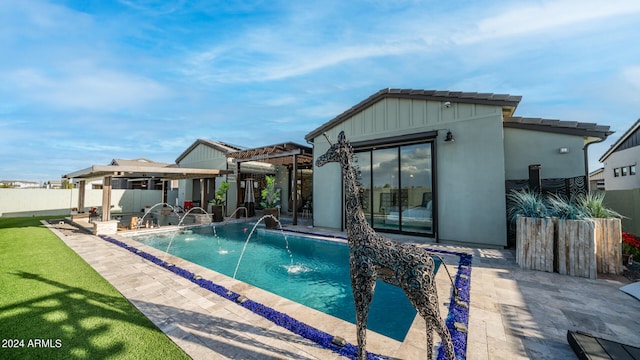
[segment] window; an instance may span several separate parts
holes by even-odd
[[[636,167],[635,165],[631,165],[630,167],[629,165],[629,174],[632,175],[636,175]]]
[[[615,168],[613,169],[614,173],[614,177],[619,177],[620,175],[620,168]]]
[[[621,170],[621,175],[623,176],[627,176],[628,174],[628,168],[626,167],[622,167]]]

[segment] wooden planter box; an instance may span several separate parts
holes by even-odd
[[[522,269],[538,270],[550,272],[554,272],[554,226],[553,219],[549,218],[531,218],[522,216],[517,219],[516,224],[517,228],[516,233],[516,261]]]
[[[592,219],[596,224],[595,242],[597,270],[598,273],[615,274],[622,274],[624,270],[622,263],[622,239],[621,220],[614,218],[607,218],[605,219]]]
[[[516,246],[516,262],[524,269],[556,272],[566,275],[596,279],[598,273],[617,274],[622,274],[624,268],[622,264],[622,251],[621,220],[616,218],[600,219],[574,220],[543,218],[535,218],[519,217],[517,221]]]
[[[223,211],[223,205],[216,205],[210,204],[209,207],[210,207],[210,211],[209,211],[212,215],[213,221],[216,222],[220,222],[224,220]]]
[[[591,220],[575,220],[557,219],[558,273],[567,275],[597,279],[596,254],[596,222]]]

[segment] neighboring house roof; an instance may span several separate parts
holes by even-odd
[[[188,148],[176,159],[176,163],[180,163],[186,156],[198,146],[201,145],[207,146],[226,154],[232,152],[240,150],[240,148],[235,146],[220,142],[203,139],[198,139]]]
[[[499,106],[506,108],[511,115],[519,103],[522,97],[504,94],[450,91],[430,90],[398,89],[383,89],[369,97],[306,135],[305,139],[312,142],[315,137],[345,121],[357,113],[386,98],[427,100],[457,103],[466,103],[492,105]]]
[[[564,121],[552,119],[533,118],[523,117],[507,117],[503,119],[503,126],[509,128],[517,128],[556,133],[592,137],[603,139],[605,139],[613,133],[608,126],[599,125],[594,123],[586,123],[571,121]]]
[[[34,181],[20,180],[0,180],[0,183],[14,183],[31,184],[37,184],[39,183]]]
[[[604,168],[600,168],[596,170],[595,170],[590,173],[589,174],[589,179],[592,180],[599,180],[604,178]]]
[[[113,159],[109,165],[120,166],[127,166],[148,167],[176,167],[176,164],[163,163],[157,162],[144,158],[138,158],[130,160],[124,159]]]
[[[614,152],[628,148],[640,145],[640,118],[606,151],[600,158],[599,161],[603,162]]]

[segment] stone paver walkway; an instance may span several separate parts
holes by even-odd
[[[477,249],[429,244],[443,249],[468,252],[474,255],[471,277],[471,298],[467,359],[576,359],[566,340],[566,330],[579,330],[604,338],[640,347],[640,301],[618,290],[627,281],[621,277],[594,280],[542,272],[521,270],[515,263],[513,252],[507,250]],[[230,301],[220,297],[128,251],[94,236],[83,233],[66,231],[53,226],[52,230],[194,359],[336,359],[340,356],[282,328]],[[350,343],[355,343],[355,326],[179,259],[171,258],[178,265],[228,288],[288,314],[297,319],[325,331],[345,337]],[[424,358],[424,322],[417,317],[405,341],[401,343],[373,333],[369,334],[368,350],[394,358],[407,359]],[[336,233],[328,230],[298,226],[298,230],[320,233]],[[160,257],[164,253],[137,243],[136,247]],[[447,288],[440,291],[441,309],[446,309]],[[447,286],[443,272],[438,272],[438,288]],[[447,263],[453,271],[458,260],[445,257]],[[415,238],[399,237],[404,242]]]

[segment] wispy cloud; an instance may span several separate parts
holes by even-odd
[[[24,101],[33,102],[50,107],[61,108],[77,108],[108,111],[124,108],[136,107],[154,101],[165,99],[171,95],[171,91],[161,84],[151,79],[136,75],[98,68],[83,71],[57,75],[46,74],[37,69],[20,69],[9,74],[3,76],[15,85],[15,90]]]

